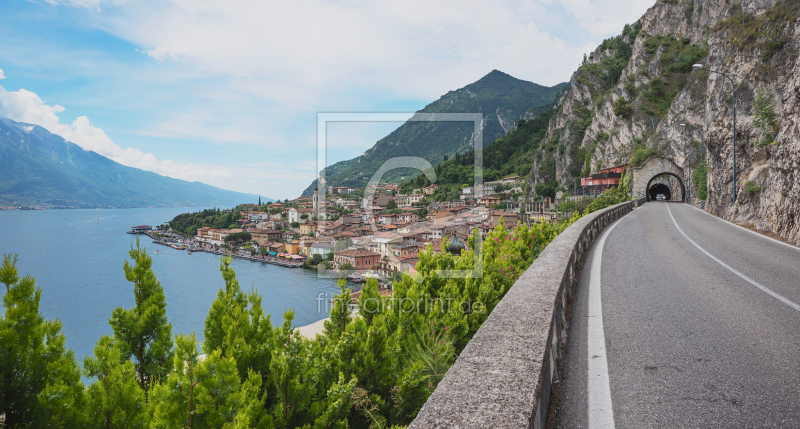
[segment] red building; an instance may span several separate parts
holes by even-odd
[[[581,187],[585,190],[594,190],[598,189],[602,191],[618,185],[623,172],[629,169],[628,163],[599,170],[599,172],[588,177],[581,178]]]

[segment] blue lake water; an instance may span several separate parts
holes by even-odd
[[[19,253],[18,269],[21,275],[30,274],[42,290],[40,311],[48,319],[61,319],[67,339],[66,345],[74,350],[80,363],[85,354],[91,354],[95,343],[100,336],[111,332],[108,320],[115,306],[134,307],[133,285],[124,278],[123,264],[137,236],[126,233],[131,226],[143,224],[158,225],[170,220],[176,215],[198,209],[167,208],[157,209],[57,210],[41,211],[0,211],[0,253]],[[148,237],[141,236],[141,242],[153,259],[153,269],[166,294],[168,318],[172,324],[172,334],[196,332],[199,342],[202,338],[204,320],[219,289],[224,286],[219,267],[220,256],[199,252],[191,254],[152,243]],[[284,310],[293,308],[295,312],[295,326],[303,326],[327,317],[325,301],[320,305],[319,297],[331,299],[338,290],[335,279],[318,278],[314,271],[234,259],[232,264],[243,289],[248,290],[254,285],[263,296],[262,305],[266,313],[271,313],[273,324],[282,324]],[[0,297],[6,289],[0,286]]]

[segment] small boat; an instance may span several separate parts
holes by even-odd
[[[159,254],[161,253],[157,250],[153,253],[158,254]]]

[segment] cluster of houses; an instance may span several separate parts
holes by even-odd
[[[274,254],[288,254],[327,260],[329,269],[339,269],[346,265],[356,270],[371,270],[385,276],[400,272],[414,275],[420,252],[430,246],[434,252],[441,252],[443,239],[450,243],[455,236],[460,243],[466,243],[473,230],[478,229],[483,240],[503,219],[506,225],[516,225],[519,220],[526,223],[556,220],[556,201],[550,200],[526,202],[513,201],[505,194],[495,191],[500,184],[519,188],[519,177],[511,176],[500,181],[485,184],[482,190],[468,189],[459,200],[427,203],[425,197],[435,194],[437,187],[436,183],[407,195],[400,194],[397,184],[381,185],[374,190],[374,196],[370,200],[352,195],[353,189],[341,187],[329,188],[330,193],[321,199],[316,190],[312,197],[302,197],[285,204],[279,202],[268,205],[268,211],[259,211],[259,206],[244,204],[238,206],[242,216],[240,228],[227,229],[199,228],[196,240],[221,245],[228,234],[245,231],[251,234],[253,248]],[[500,201],[505,203],[505,210],[494,209]]]

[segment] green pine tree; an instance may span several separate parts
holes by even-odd
[[[223,357],[219,349],[201,359],[196,346],[196,334],[178,335],[176,339],[176,352],[173,362],[173,369],[164,382],[153,387],[150,404],[151,427],[160,428],[174,428],[178,427],[190,429],[221,428],[272,428],[272,419],[263,407],[265,397],[260,393],[262,380],[260,375],[251,371],[245,381],[241,382],[238,375],[235,359]]]
[[[381,295],[378,291],[378,284],[377,279],[369,278],[362,289],[358,304],[358,310],[361,317],[370,325],[373,319],[378,313],[382,311],[383,304]]]
[[[6,285],[6,292],[3,298],[3,316],[0,323],[0,415],[4,416],[4,427],[67,427],[79,425],[83,418],[84,389],[80,379],[80,371],[73,351],[65,349],[65,336],[61,331],[62,325],[59,320],[48,321],[38,312],[42,290],[35,285],[35,279],[28,275],[20,279],[16,265],[18,255],[4,255],[0,273],[0,282]]]
[[[273,330],[269,314],[265,315],[262,305],[262,296],[254,289],[247,294],[242,292],[234,271],[230,266],[231,257],[223,257],[220,266],[220,270],[225,281],[225,289],[220,289],[205,321],[203,349],[204,353],[209,354],[216,350],[221,350],[223,356],[236,358],[240,379],[245,379],[250,369],[266,376],[269,372],[273,339]]]
[[[135,265],[125,261],[124,268],[126,279],[134,284],[135,307],[128,309],[117,307],[113,312],[109,322],[114,332],[114,339],[120,342],[123,360],[134,358],[138,384],[146,392],[153,381],[164,378],[169,371],[173,355],[172,331],[166,315],[166,298],[162,287],[152,270],[152,258],[147,254],[146,249],[141,247],[137,237],[136,248],[132,244],[129,254]]]
[[[338,283],[341,293],[334,296],[334,302],[330,314],[330,320],[326,320],[324,323],[325,334],[329,337],[336,338],[345,330],[347,325],[352,319],[350,308],[349,306],[352,300],[351,295],[350,288],[346,287],[346,283],[344,279],[340,279]]]
[[[284,322],[282,326],[275,330],[275,345],[270,365],[270,381],[276,397],[273,412],[275,427],[280,429],[300,427],[313,422],[320,409],[320,404],[314,400],[317,395],[317,379],[311,371],[307,348],[307,340],[302,339],[293,326],[294,312],[290,309],[284,313]]]
[[[123,360],[123,353],[119,345],[110,336],[106,335],[99,339],[94,349],[94,356],[88,356],[84,358],[84,375],[95,380],[87,387],[87,415],[91,427],[99,428],[129,428],[146,427],[149,419],[146,410],[145,396],[137,381],[134,364],[131,360]]]

